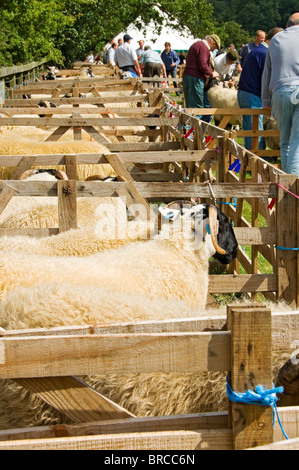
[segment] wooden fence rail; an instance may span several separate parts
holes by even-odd
[[[94,374],[98,369],[102,373],[127,373],[175,371],[179,373],[221,370],[229,372],[229,381],[234,391],[243,393],[261,383],[267,388],[272,388],[271,365],[271,350],[284,350],[292,340],[292,329],[287,329],[285,335],[281,336],[281,328],[285,327],[289,314],[285,312],[274,315],[263,304],[247,306],[227,306],[227,316],[218,319],[206,318],[100,326],[96,329],[85,326],[29,330],[1,331],[0,341],[1,349],[0,377],[14,379],[27,389],[36,393],[45,401],[61,412],[70,416],[75,424],[66,426],[57,426],[0,431],[0,449],[135,449],[179,449],[238,450],[273,444],[273,439],[282,439],[278,425],[273,431],[272,412],[271,407],[229,403],[229,412],[138,418],[101,395],[81,380],[77,379],[76,375]],[[283,425],[290,438],[298,437],[298,426],[291,425],[299,412],[298,408],[280,408],[279,413]],[[298,312],[292,312],[293,324],[298,321]],[[204,332],[208,327],[215,331]],[[221,326],[227,331],[219,331]]]

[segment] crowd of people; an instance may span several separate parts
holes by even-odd
[[[245,44],[237,51],[234,44],[229,44],[226,50],[223,49],[219,36],[215,34],[208,35],[203,39],[195,41],[189,49],[186,57],[172,49],[170,42],[165,42],[164,49],[161,54],[144,45],[144,40],[139,40],[139,49],[134,49],[131,43],[132,37],[127,33],[117,44],[113,39],[105,45],[104,56],[107,64],[116,65],[123,71],[129,72],[134,76],[173,78],[173,83],[178,96],[177,69],[179,64],[185,64],[182,80],[185,104],[186,108],[203,108],[210,107],[207,94],[207,89],[210,79],[226,80],[227,86],[234,86],[234,77],[238,75],[238,101],[240,108],[271,108],[272,115],[276,121],[280,134],[281,165],[283,171],[299,176],[299,51],[297,47],[299,42],[299,11],[290,16],[285,29],[278,27],[273,28],[267,33],[261,30],[256,31],[254,41]],[[243,130],[252,130],[252,117],[248,115],[243,115]],[[253,148],[251,138],[246,137],[244,146],[249,149]],[[259,115],[259,129],[263,130],[263,115]],[[265,148],[263,138],[259,138],[259,149]],[[92,52],[86,60],[93,59]],[[207,118],[198,114],[198,118]]]

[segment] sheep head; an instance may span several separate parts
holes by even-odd
[[[54,180],[52,181],[61,180],[67,180],[68,178],[66,174],[61,170],[53,169],[29,169],[31,170],[26,170],[23,174],[19,176],[18,180],[25,180],[29,179],[34,180]]]
[[[165,227],[167,227],[171,239],[176,239],[180,238],[182,240],[184,247],[200,251],[205,251],[207,257],[213,256],[223,264],[228,264],[236,257],[238,245],[232,228],[226,216],[221,211],[211,204],[194,204],[189,201],[175,201],[160,209],[162,217],[161,224],[162,229],[161,233],[165,235]]]

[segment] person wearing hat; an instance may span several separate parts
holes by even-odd
[[[237,98],[240,108],[250,108],[254,109],[258,108],[262,108],[261,90],[262,78],[265,63],[269,45],[271,40],[275,35],[284,29],[275,26],[268,34],[264,42],[254,47],[254,48],[247,56],[243,66],[239,81]],[[242,116],[243,130],[252,130],[252,116],[248,115]],[[252,137],[245,137],[245,148],[252,149]],[[259,130],[263,130],[263,115],[259,115]],[[259,137],[259,148],[261,151],[264,147],[264,138]]]
[[[231,80],[235,70],[236,64],[239,60],[239,55],[237,51],[235,50],[231,50],[214,58],[214,62],[215,64],[215,69],[218,73],[222,81],[225,77],[225,80]]]
[[[219,37],[215,34],[204,37],[203,41],[202,39],[192,44],[188,52],[186,59],[186,64],[182,79],[183,81],[183,85],[185,104],[186,108],[201,108],[205,107],[205,100],[204,89],[206,81],[210,78],[214,78],[219,76],[218,72],[213,69],[211,62],[211,53],[216,49],[221,49],[221,42]]]
[[[131,45],[130,42],[133,38],[129,34],[125,34],[123,38],[123,44],[116,49],[115,54],[115,60],[114,58],[116,64],[120,69],[124,71],[128,71],[136,75],[141,76],[140,66],[138,62],[136,51]]]

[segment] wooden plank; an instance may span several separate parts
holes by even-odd
[[[297,438],[286,440],[281,441],[273,443],[272,444],[259,446],[252,449],[248,449],[246,450],[263,451],[275,451],[282,450],[286,451],[290,451],[299,450],[299,439],[297,436]]]
[[[297,184],[297,180],[295,175],[279,175],[278,183],[285,189],[279,188],[276,206],[277,228],[277,247],[286,248],[286,250],[277,248],[276,252],[278,281],[278,299],[286,301],[294,309],[297,304],[297,281],[295,273],[297,273],[297,252],[291,249],[297,247],[297,199],[286,191],[290,191],[296,194]]]
[[[31,336],[83,335],[89,335],[93,334],[100,335],[108,334],[149,333],[184,332],[224,331],[226,331],[226,315],[219,310],[219,315],[209,315],[205,317],[201,317],[189,319],[184,319],[123,323],[112,325],[107,325],[89,326],[83,325],[79,326],[59,327],[47,329],[37,329],[15,330],[6,331],[0,329],[0,337]],[[291,344],[298,339],[299,321],[299,311],[281,312],[277,311],[272,313],[272,351],[284,351],[289,349]]]
[[[141,95],[119,96],[93,97],[81,98],[75,98],[73,97],[69,98],[65,98],[61,97],[51,98],[51,102],[52,102],[58,106],[61,105],[72,105],[77,104],[81,105],[92,104],[96,105],[108,103],[125,103],[140,102],[144,101],[148,99],[148,94],[143,94]],[[9,107],[18,107],[38,105],[40,101],[40,98],[35,99],[33,98],[28,100],[20,99],[5,99],[5,105]]]
[[[68,126],[60,126],[49,136],[45,140],[45,142],[56,141],[58,141],[60,137],[61,137],[68,131],[70,127]]]
[[[219,443],[223,443],[231,434],[231,430],[227,430],[228,424],[228,419],[227,412],[212,413],[207,413],[184,415],[134,418],[85,423],[77,425],[64,425],[44,426],[7,430],[0,430],[0,441],[27,439],[35,439],[65,437],[92,435],[96,435],[141,432],[174,431],[200,431],[204,441],[206,441],[210,450],[219,448]],[[213,430],[217,430],[218,443],[214,443],[209,432]],[[232,449],[232,442],[228,447]],[[223,432],[224,440],[222,437]]]
[[[133,334],[97,335],[83,336],[6,337],[0,338],[0,378],[14,378],[75,375],[90,375],[100,370],[102,374],[124,374],[148,372],[176,372],[180,373],[193,372],[204,370],[228,370],[230,366],[230,332],[211,332],[207,333],[187,333]]]
[[[134,182],[135,186],[141,195],[145,198],[155,198],[160,200],[164,198],[176,199],[187,198],[210,198],[210,192],[208,186],[202,183],[178,183],[174,182],[168,183],[154,183]],[[4,180],[0,184],[8,184],[15,192],[15,196],[57,196],[57,182],[35,181],[30,183],[23,181]],[[79,197],[106,196],[110,197],[119,189],[127,183],[124,182],[77,181],[77,193]],[[277,196],[277,185],[272,183],[256,184],[257,183],[240,184],[236,183],[234,186],[234,197],[252,198],[259,197],[271,198]],[[213,183],[213,190],[217,199],[224,197],[231,198],[231,183]]]
[[[65,163],[66,173],[69,180],[76,180],[78,179],[77,172],[77,157],[74,155],[66,155],[65,158]]]
[[[231,116],[240,115],[269,115],[272,113],[267,109],[263,109],[241,108],[243,109],[237,108],[187,108],[186,107],[185,112],[189,114],[195,114],[210,115],[218,114]]]
[[[24,172],[30,169],[34,165],[36,158],[35,156],[23,156],[17,166],[11,177],[11,180],[17,180],[22,176]]]
[[[263,244],[268,245],[268,244],[272,245],[276,243],[276,229],[269,227],[240,227],[234,226],[234,232],[236,237],[239,244],[257,245],[261,245]]]
[[[126,207],[132,211],[132,206],[138,207],[139,217],[144,221],[150,220],[151,215],[151,211],[150,206],[147,201],[143,197],[135,186],[134,181],[131,175],[126,168],[117,155],[108,155],[107,153],[106,158],[108,162],[111,166],[119,178],[127,182],[125,187],[121,189],[117,192],[120,197],[124,197],[126,202]],[[140,204],[145,208],[145,211],[140,210]]]
[[[59,233],[59,228],[38,228],[16,229],[0,228],[0,236],[30,236],[36,238],[43,238],[49,236],[55,235]]]
[[[0,213],[1,215],[7,205],[15,194],[15,189],[10,186],[3,181],[0,181]]]
[[[228,312],[231,329],[231,346],[232,350],[231,381],[232,390],[237,393],[246,393],[248,389],[255,390],[256,386],[261,384],[267,389],[272,389],[272,361],[271,346],[272,342],[271,323],[271,311],[263,306],[260,308],[231,308]],[[268,444],[273,442],[273,413],[271,407],[257,405],[238,403],[231,403],[232,409],[232,421],[233,443],[234,450],[241,450],[262,445]]]
[[[150,143],[144,142],[128,142],[126,143],[109,143],[105,146],[112,152],[126,152],[149,151],[147,152],[153,151],[172,150],[176,150],[180,149],[179,142],[148,142]]]
[[[60,412],[67,416],[75,423],[81,423],[100,420],[121,419],[125,419],[134,417],[134,415],[128,411],[105,397],[77,377],[46,377],[44,378],[27,378],[16,379],[16,382],[30,392],[36,394],[44,401]]]
[[[149,162],[162,162],[185,161],[200,161],[213,160],[217,158],[217,152],[213,150],[199,150],[183,151],[171,149],[153,151],[149,154],[147,151],[139,152],[120,152],[117,154],[123,163]],[[35,166],[50,165],[64,165],[66,157],[76,157],[77,161],[77,164],[102,164],[106,162],[105,153],[85,154],[84,153],[75,155],[67,154],[38,154],[29,156],[35,158]],[[0,155],[0,166],[16,167],[21,161],[23,157],[20,155]]]
[[[148,117],[148,114],[160,114],[160,107],[133,108],[117,107],[104,107],[100,109],[100,111],[98,107],[84,107],[80,106],[80,115],[94,115],[92,114],[101,115],[106,115],[110,114],[119,115],[123,115],[132,117],[136,117],[143,116]],[[41,108],[34,108],[28,107],[22,107],[0,108],[0,114],[4,113],[3,114],[11,116],[22,115],[41,115]],[[61,115],[65,114],[67,115],[71,115],[74,109],[70,107],[58,107],[56,108],[42,108],[42,114],[47,115]],[[78,106],[80,105],[75,103],[74,106]]]
[[[109,143],[111,142],[96,129],[92,126],[84,126],[84,130],[96,141],[102,145],[108,146],[106,145]]]
[[[76,181],[68,180],[62,180],[57,182],[58,204],[58,211],[59,231],[61,232],[77,228],[77,197],[76,193],[77,183]]]
[[[277,275],[273,274],[242,274],[238,275],[232,274],[225,275],[209,275],[209,293],[222,293],[245,292],[273,292],[277,291]]]
[[[153,450],[193,450],[198,449],[202,446],[205,447],[201,433],[193,431],[162,431],[158,432],[132,433],[91,436],[87,436],[46,439],[35,439],[15,441],[0,442],[0,450],[112,450]],[[212,431],[211,439],[216,443],[217,431]]]
[[[114,118],[75,117],[73,118],[64,117],[58,118],[50,118],[44,117],[41,124],[46,127],[64,126],[71,127],[101,126],[126,126],[124,127],[132,126],[136,127],[143,126],[156,126],[167,125],[174,126],[178,123],[178,118],[147,118],[149,117],[133,118],[128,119],[124,117]],[[40,126],[41,122],[39,117],[0,117],[0,126]]]

